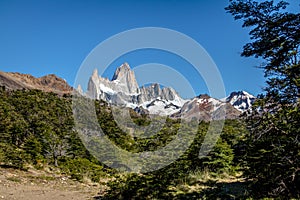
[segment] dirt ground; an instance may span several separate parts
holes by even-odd
[[[5,200],[90,200],[99,195],[104,190],[104,186],[86,181],[82,183],[72,180],[69,177],[61,175],[56,175],[53,173],[49,173],[32,169],[27,171],[23,171],[11,169],[0,168],[0,200],[4,199]]]

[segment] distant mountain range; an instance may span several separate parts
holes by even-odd
[[[204,120],[211,120],[214,116],[218,116],[217,112],[226,109],[226,118],[233,119],[231,118],[236,118],[243,112],[251,108],[252,104],[255,100],[254,96],[244,91],[233,92],[227,97],[223,99],[216,99],[206,95],[200,95],[191,99],[183,99],[173,88],[167,87],[162,87],[157,83],[151,84],[153,85],[139,87],[134,74],[127,63],[124,63],[116,70],[111,80],[99,76],[97,70],[95,70],[89,80],[86,95],[91,98],[97,99],[101,99],[113,105],[115,105],[132,108],[139,113],[168,116],[176,118],[181,117],[187,118],[189,119],[195,117]]]
[[[90,78],[88,83],[87,92],[83,92],[79,85],[76,91],[90,98],[97,99],[101,99],[112,105],[131,108],[137,113],[144,114],[167,116],[174,118],[182,118],[190,119],[195,118],[208,121],[212,120],[221,115],[222,110],[226,109],[226,118],[230,119],[237,118],[244,112],[251,108],[256,98],[252,95],[244,91],[233,92],[227,97],[223,99],[216,99],[204,94],[195,97],[190,99],[183,99],[172,87],[162,87],[157,83],[146,86],[139,87],[134,73],[126,62],[116,69],[111,80],[99,76],[97,70],[94,71]],[[68,85],[64,79],[60,78],[53,74],[37,78],[27,74],[0,72],[0,85],[10,90],[23,89],[37,89],[49,92],[53,92],[60,95],[72,93],[74,89]]]

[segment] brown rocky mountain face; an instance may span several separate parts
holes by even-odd
[[[8,72],[1,72],[0,70],[0,86],[3,86],[7,89],[11,90],[28,89],[36,89],[41,90],[47,92],[52,92],[56,93],[60,95],[67,94],[71,94],[73,90],[73,89],[64,79],[60,78],[53,74],[52,74],[37,78],[31,75],[27,74],[16,73]]]
[[[187,120],[195,119],[200,120],[207,121],[224,119],[235,119],[239,117],[241,113],[241,111],[240,111],[235,108],[230,104],[211,97],[206,94],[202,94],[186,102],[182,107],[180,111],[171,115],[171,117],[176,118],[183,118]]]

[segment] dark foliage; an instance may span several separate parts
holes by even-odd
[[[233,148],[247,131],[239,120],[229,120],[225,122],[224,130],[213,151],[205,158],[199,160],[198,155],[209,124],[201,121],[197,134],[188,150],[178,159],[168,166],[160,170],[143,174],[119,174],[98,162],[86,149],[74,128],[71,106],[72,97],[68,96],[61,97],[56,94],[33,90],[8,91],[2,88],[0,103],[0,130],[1,136],[0,147],[0,161],[2,166],[25,169],[28,164],[34,165],[37,169],[42,169],[46,166],[51,167],[58,167],[63,172],[68,174],[74,179],[80,181],[87,177],[96,182],[108,174],[116,176],[108,185],[110,189],[104,199],[169,199],[180,198],[170,191],[170,187],[178,185],[190,172],[204,170],[208,168],[217,175],[219,173],[233,173],[237,168],[238,164],[233,158],[238,149]],[[154,151],[168,144],[177,133],[181,121],[168,119],[159,132],[148,138],[138,138],[121,130],[113,119],[111,109],[105,102],[89,100],[95,105],[99,123],[104,132],[112,142],[124,149],[131,152]],[[131,116],[136,124],[143,126],[149,124],[148,116],[140,116],[132,111]]]
[[[8,91],[3,88],[0,91],[0,148],[0,162],[3,166],[24,169],[26,169],[26,164],[30,164],[39,169],[45,166],[50,165],[61,168],[64,172],[68,173],[73,177],[77,179],[82,179],[84,175],[94,180],[98,180],[94,176],[100,176],[102,167],[98,161],[90,155],[83,145],[78,135],[73,128],[74,124],[72,115],[71,104],[71,96],[61,97],[53,93],[47,93],[36,90],[26,90]],[[88,169],[86,173],[84,169]]]
[[[250,34],[251,42],[245,45],[243,51],[242,55],[247,57],[252,56],[262,58],[264,62],[261,67],[264,70],[268,85],[265,89],[265,95],[260,95],[260,99],[257,101],[253,111],[247,116],[247,122],[250,132],[247,138],[239,144],[244,153],[244,162],[249,168],[247,172],[248,177],[253,181],[253,191],[259,196],[271,196],[289,198],[299,198],[300,194],[300,151],[299,134],[300,128],[299,124],[300,65],[300,13],[291,13],[283,11],[289,3],[282,1],[276,4],[272,1],[267,1],[261,2],[237,0],[230,3],[226,10],[233,15],[235,19],[239,19],[243,20],[243,27],[250,28]]]

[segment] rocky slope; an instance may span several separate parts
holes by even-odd
[[[229,119],[234,119],[238,117],[241,113],[241,112],[236,109],[230,104],[217,99],[211,97],[206,94],[202,95],[200,95],[186,102],[182,107],[179,112],[175,113],[170,117],[189,119],[187,120],[193,119],[202,120],[206,121],[224,119],[224,118]]]
[[[0,86],[4,86],[6,88],[10,90],[25,89],[35,89],[42,90],[46,92],[53,92],[61,95],[65,94],[69,94],[73,91],[73,87],[69,86],[67,82],[61,78],[60,78],[53,74],[48,75],[38,78],[28,74],[15,73],[9,72],[1,72],[0,70]]]

